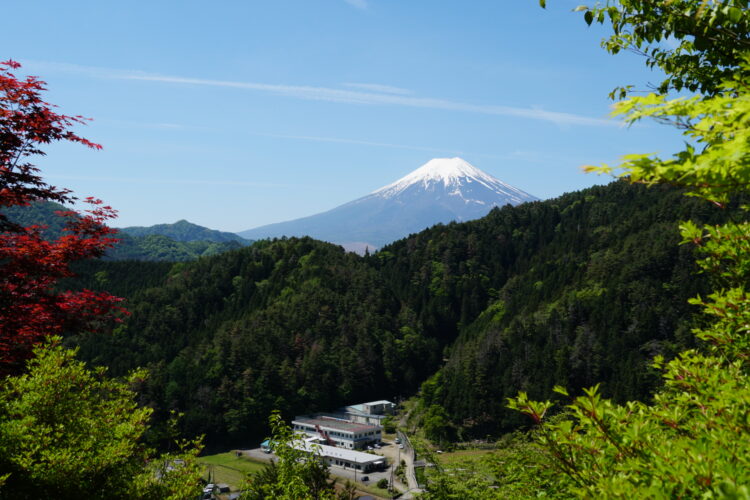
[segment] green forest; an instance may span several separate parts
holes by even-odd
[[[179,241],[179,236],[139,234],[122,237],[122,250],[114,250],[104,221],[112,216],[106,206],[44,233],[28,227],[47,216],[50,208],[30,201],[67,202],[68,194],[40,181],[26,145],[63,140],[98,146],[66,130],[83,118],[55,114],[37,95],[44,89],[36,80],[17,81],[13,61],[1,63],[0,76],[19,110],[31,105],[30,120],[10,121],[2,138],[3,181],[0,230],[0,498],[33,498],[41,492],[53,498],[193,498],[199,476],[195,459],[201,450],[251,447],[270,434],[280,461],[248,478],[247,498],[354,498],[351,488],[336,493],[325,470],[288,445],[294,438],[285,421],[295,415],[375,399],[407,400],[410,430],[416,431],[424,458],[433,463],[419,497],[428,499],[569,498],[750,498],[750,294],[750,225],[746,198],[750,187],[750,18],[745,0],[668,2],[623,0],[579,9],[586,24],[603,24],[613,31],[601,44],[611,53],[637,52],[665,78],[643,93],[627,85],[613,90],[614,113],[630,126],[648,118],[673,127],[685,139],[683,149],[668,159],[649,154],[630,154],[618,165],[587,166],[586,171],[618,177],[612,182],[542,201],[496,208],[479,220],[435,226],[362,256],[311,238],[264,239],[247,246],[241,241]],[[496,444],[495,450],[469,466],[448,465],[430,450],[479,439]]]
[[[162,224],[147,228],[135,227],[119,229],[117,233],[118,243],[112,248],[108,249],[102,259],[107,260],[165,261],[169,262],[193,260],[200,257],[214,255],[233,249],[241,248],[250,244],[251,242],[233,234],[210,230],[183,220],[173,224]],[[64,219],[56,215],[59,211],[66,211],[70,209],[59,203],[46,201],[34,203],[28,206],[14,206],[6,209],[3,214],[10,220],[24,227],[35,225],[40,226],[42,234],[49,239],[58,238],[64,234]]]
[[[328,243],[297,238],[258,242],[250,247],[187,263],[88,262],[78,278],[78,287],[107,290],[125,297],[132,316],[110,334],[67,338],[70,343],[79,346],[82,359],[107,366],[119,376],[139,366],[151,373],[143,399],[166,415],[171,409],[184,413],[183,429],[187,436],[206,434],[210,442],[253,442],[265,436],[267,416],[276,408],[286,415],[332,409],[360,400],[409,397],[417,392],[424,408],[437,405],[446,412],[454,439],[502,435],[524,423],[522,416],[505,408],[503,399],[523,390],[539,398],[551,397],[553,385],[562,384],[575,392],[601,381],[605,393],[619,401],[647,398],[659,380],[647,365],[657,353],[669,357],[694,343],[690,334],[696,310],[687,299],[707,290],[688,247],[679,247],[678,222],[686,219],[719,223],[731,213],[684,196],[679,189],[638,187],[619,181],[550,200],[494,210],[482,220],[438,226],[388,246],[371,256],[360,257]]]

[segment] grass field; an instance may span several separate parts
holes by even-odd
[[[234,452],[227,452],[214,455],[199,457],[197,462],[205,466],[203,477],[207,479],[210,470],[212,482],[228,484],[233,490],[237,490],[248,474],[255,472],[263,468],[264,463],[250,459],[246,457],[237,457]]]
[[[478,459],[494,451],[490,449],[477,449],[475,450],[460,450],[452,452],[447,452],[440,454],[435,454],[435,458],[443,465],[448,465],[467,460]]]
[[[432,455],[447,475],[453,475],[455,471],[464,471],[471,470],[478,474],[486,475],[488,479],[492,477],[492,473],[482,461],[484,457],[496,450],[486,449],[476,449],[472,450],[460,450]],[[424,485],[425,481],[429,482],[431,476],[436,474],[436,470],[430,467],[415,469],[420,485]]]

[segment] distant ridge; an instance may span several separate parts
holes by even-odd
[[[486,215],[492,208],[509,204],[517,205],[537,198],[486,173],[458,157],[433,159],[395,182],[376,190],[368,195],[325,212],[295,220],[267,225],[237,233],[245,238],[258,239],[288,236],[309,236],[341,245],[350,250],[363,254],[365,247],[371,250],[439,223],[472,220]]]
[[[171,224],[159,224],[147,227],[139,226],[135,226],[120,228],[119,231],[134,237],[140,237],[152,235],[159,235],[166,236],[176,241],[182,242],[203,241],[208,241],[220,243],[235,241],[244,245],[248,245],[252,242],[234,233],[225,232],[214,230],[184,220],[180,220]]]
[[[120,229],[116,237],[119,241],[115,246],[107,251],[104,260],[179,261],[186,261],[217,254],[247,246],[252,242],[233,234],[209,229],[183,220],[173,224],[163,224],[147,227],[135,227]],[[56,211],[65,211],[70,208],[53,202],[39,202],[26,206],[4,208],[3,213],[11,220],[24,226],[37,225],[45,226],[42,235],[47,239],[56,239],[64,234],[65,219],[56,215]]]

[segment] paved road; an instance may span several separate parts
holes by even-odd
[[[406,476],[409,491],[417,493],[422,491],[419,487],[416,477],[414,466],[415,451],[413,449],[407,437],[403,432],[399,431],[398,433],[404,445],[402,456],[406,465]]]

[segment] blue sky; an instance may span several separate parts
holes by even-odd
[[[95,195],[121,212],[115,226],[148,225],[185,219],[216,229],[236,231],[320,212],[364,195],[399,178],[434,157],[459,156],[488,173],[543,199],[610,180],[580,173],[581,164],[615,163],[624,153],[657,152],[667,155],[679,148],[681,138],[671,129],[648,123],[627,130],[608,117],[611,103],[606,96],[614,86],[660,81],[635,54],[609,55],[598,46],[606,30],[588,26],[572,10],[579,1],[551,0],[543,11],[536,0],[356,0],[132,1],[126,2],[30,0],[3,5],[5,22],[0,37],[3,57],[23,63],[22,73],[38,75],[49,84],[48,100],[65,112],[95,118],[80,134],[105,146],[99,153],[74,145],[53,145],[38,163],[49,183],[73,189],[80,197]]]

